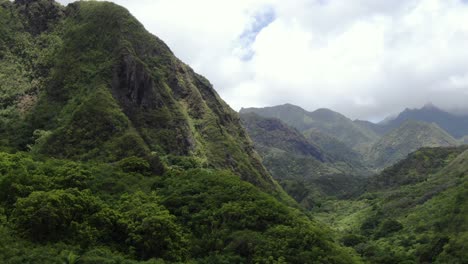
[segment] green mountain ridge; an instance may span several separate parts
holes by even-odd
[[[318,204],[326,197],[349,197],[360,191],[364,177],[369,174],[359,161],[339,155],[337,150],[346,146],[337,144],[322,135],[314,133],[324,140],[319,143],[327,143],[326,147],[334,146],[334,152],[330,153],[320,146],[316,146],[297,130],[288,126],[276,118],[266,118],[253,113],[240,113],[242,121],[254,143],[255,147],[263,158],[263,164],[267,167],[274,177],[293,198],[303,206],[310,209]]]
[[[422,121],[406,120],[392,130],[388,130],[389,126],[360,120],[352,120],[340,114],[327,109],[319,109],[313,112],[308,112],[301,108],[290,104],[271,107],[261,108],[243,108],[240,113],[256,113],[262,116],[276,118],[297,129],[312,143],[319,146],[331,155],[346,162],[361,163],[373,170],[381,170],[405,158],[410,153],[422,147],[455,146],[463,143],[463,139],[457,140],[434,123],[427,123]],[[430,111],[438,111],[431,108]]]
[[[217,94],[209,82],[175,57],[163,42],[151,34],[125,9],[109,2],[87,1],[76,2],[64,7],[51,0],[0,0],[0,172],[0,262],[5,263],[334,263],[362,263],[353,250],[340,245],[328,227],[308,217],[269,175],[240,122],[240,118]]]
[[[306,134],[308,130],[318,130],[321,132],[336,138],[358,152],[363,153],[367,150],[369,145],[376,141],[378,137],[373,131],[357,125],[350,119],[340,114],[327,109],[319,109],[313,112],[309,112],[297,106],[286,104],[272,107],[258,108],[244,108],[239,112],[244,113],[253,112],[265,117],[272,117],[280,119],[280,120]]]
[[[98,159],[105,161],[115,161],[129,155],[149,157],[156,155],[192,156],[209,167],[232,169],[245,179],[265,188],[274,189],[274,184],[255,153],[240,124],[237,114],[221,100],[208,81],[177,59],[163,42],[150,34],[126,11],[108,3],[97,4],[75,3],[62,10],[58,7],[56,12],[67,13],[66,19],[56,25],[56,29],[50,33],[51,37],[42,34],[38,37],[57,42],[38,51],[34,42],[42,40],[29,39],[27,43],[20,43],[23,39],[14,40],[10,45],[27,44],[25,59],[31,56],[31,74],[37,76],[40,64],[34,60],[35,52],[49,53],[52,47],[57,55],[46,59],[51,69],[45,69],[42,83],[38,80],[39,86],[16,96],[7,107],[20,113],[21,102],[29,96],[32,103],[30,111],[22,112],[24,122],[13,126],[5,125],[1,131],[14,127],[15,131],[5,133],[3,138],[13,138],[10,146],[24,150],[29,144],[33,151],[60,158],[68,158],[81,160]],[[27,1],[10,4],[16,9],[41,7],[44,2],[47,8],[52,1]],[[36,76],[30,76],[33,83]],[[11,122],[8,117],[5,122]],[[36,136],[36,142],[31,141]]]
[[[431,124],[422,122],[412,121],[407,121],[399,127],[384,135],[379,141],[374,144],[366,156],[371,161],[369,162],[378,168],[384,168],[401,160],[408,154],[422,147],[456,146],[460,143],[434,123]]]
[[[431,123],[436,123],[440,127],[446,131],[453,137],[457,139],[461,138],[466,135],[468,135],[468,115],[455,114],[445,111],[439,108],[431,103],[429,103],[421,108],[417,109],[406,109],[399,114],[395,117],[387,119],[387,122],[381,123],[378,124],[379,129],[382,129],[387,132],[397,127],[401,126],[404,122],[409,120],[420,121]]]

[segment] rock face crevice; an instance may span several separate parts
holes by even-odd
[[[154,78],[145,64],[138,58],[130,54],[123,54],[120,59],[114,70],[112,85],[112,92],[114,96],[118,101],[122,108],[151,150],[160,151],[177,155],[189,155],[195,148],[195,141],[191,133],[189,125],[178,109],[176,103],[171,97],[164,85],[162,81]]]
[[[153,91],[153,81],[151,77],[144,68],[143,64],[138,62],[135,58],[129,55],[123,55],[121,61],[117,67],[116,67],[112,85],[114,91],[117,95],[120,101],[124,103],[124,105],[128,107],[133,104],[134,106],[149,109],[157,107],[157,101]]]

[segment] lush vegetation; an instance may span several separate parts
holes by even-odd
[[[177,59],[163,42],[146,31],[141,24],[124,9],[111,3],[79,2],[63,7],[51,0],[1,2],[0,17],[3,44],[0,74],[5,80],[1,85],[0,102],[0,122],[1,148],[5,150],[30,150],[36,153],[66,159],[114,162],[131,155],[147,159],[155,172],[160,172],[161,165],[156,161],[166,155],[194,157],[202,166],[221,169],[232,169],[243,178],[279,196],[284,196],[264,168],[240,124],[237,114],[221,100],[208,81]]]
[[[333,243],[328,231],[317,223],[312,222],[300,212],[287,206],[252,185],[241,180],[231,172],[202,169],[183,170],[176,166],[161,176],[144,173],[149,166],[136,158],[113,164],[80,163],[53,159],[36,159],[25,153],[12,154],[0,153],[0,202],[1,222],[0,263],[31,263],[39,260],[54,263],[75,257],[79,259],[79,263],[119,263],[124,260],[131,264],[131,259],[141,261],[152,259],[152,263],[181,262],[206,263],[308,263],[312,260],[319,260],[323,263],[354,263],[347,252]]]
[[[468,164],[468,153],[465,148],[426,148],[413,153],[405,160],[386,170],[369,182],[368,191],[356,199],[325,202],[317,212],[318,217],[334,226],[340,233],[342,243],[353,248],[370,263],[465,263],[468,256],[464,248],[468,240],[468,207],[466,202],[468,198],[468,182],[467,178]]]
[[[238,115],[221,100],[208,81],[177,59],[162,41],[148,33],[139,22],[124,9],[109,2],[81,1],[64,7],[51,0],[0,0],[0,166],[0,263],[312,263],[360,263],[353,251],[340,246],[329,229],[298,210],[297,205],[270,176],[241,125]]]
[[[254,143],[255,147],[263,158],[263,163],[270,171],[275,179],[281,184],[285,191],[304,207],[308,209],[319,206],[323,200],[332,197],[348,197],[358,194],[364,183],[364,176],[369,173],[359,160],[351,156],[359,156],[341,142],[314,132],[316,138],[324,139],[312,141],[320,143],[316,145],[297,130],[288,126],[276,118],[266,118],[253,113],[245,113],[241,115],[242,121]],[[342,151],[343,155],[338,154],[340,149],[346,151]]]
[[[305,207],[318,219],[332,226],[338,234],[339,239],[343,245],[354,248],[367,263],[466,263],[466,249],[468,224],[467,189],[468,154],[465,147],[453,147],[459,144],[454,138],[435,124],[411,121],[404,122],[401,126],[390,132],[384,132],[381,125],[357,121],[356,125],[365,126],[382,136],[363,156],[353,155],[359,159],[367,158],[366,166],[383,168],[391,164],[395,164],[372,176],[362,178],[346,175],[346,171],[351,174],[357,171],[352,166],[342,167],[341,174],[335,174],[323,168],[341,168],[335,165],[338,159],[353,165],[350,153],[337,138],[322,136],[327,131],[306,130],[301,133],[281,123],[279,119],[261,117],[253,113],[257,109],[247,109],[241,116],[248,131],[264,160],[265,165],[288,193]],[[257,110],[262,114],[294,120],[300,125],[305,114],[296,107],[288,105]],[[305,151],[308,142],[310,146],[319,146],[321,156],[313,155]],[[420,148],[423,146],[453,146],[442,148]],[[334,155],[339,148],[342,155]]]
[[[396,165],[367,180],[355,176],[367,174],[361,154],[374,153],[382,166],[395,162],[428,142],[432,145],[456,145],[455,140],[434,125],[419,124],[403,131],[391,132],[378,141],[381,135],[373,125],[354,121],[324,108],[311,113],[291,105],[263,109],[244,110],[283,120],[246,115],[244,121],[266,165],[285,190],[311,212],[305,214],[273,179],[263,165],[241,123],[239,116],[221,100],[208,81],[177,59],[162,41],[148,33],[139,22],[124,9],[109,2],[81,1],[64,7],[51,0],[0,0],[0,191],[0,263],[322,263],[395,263],[462,263],[467,260],[468,227],[467,186],[468,155],[465,148],[421,149]],[[375,141],[381,146],[381,150],[367,152]],[[396,141],[402,148],[387,153]],[[332,224],[335,232],[317,220]]]

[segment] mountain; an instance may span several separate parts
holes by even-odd
[[[19,149],[31,148],[35,152],[59,158],[82,160],[98,159],[104,161],[117,161],[128,155],[146,157],[171,155],[193,157],[205,166],[223,169],[232,169],[244,179],[266,189],[274,189],[275,185],[258,158],[241,126],[239,117],[218,95],[209,82],[175,57],[168,47],[160,40],[147,32],[127,11],[109,4],[100,6],[75,3],[64,9],[51,1],[17,1],[11,6],[27,16],[26,30],[30,29],[28,21],[36,21],[30,32],[40,35],[27,41],[15,35],[8,45],[12,47],[25,45],[23,58],[17,63],[28,71],[23,83],[13,89],[5,87],[9,94],[3,101],[8,112],[2,123],[2,137],[8,146]],[[42,21],[44,15],[33,13],[34,8],[49,10],[56,13],[53,20]],[[48,35],[42,34],[38,30],[53,27],[57,28]],[[64,15],[64,21],[72,26],[53,21]],[[12,50],[6,55],[7,59],[20,51]],[[15,74],[10,74],[11,83],[17,78]],[[6,77],[9,69],[4,69]]]
[[[406,109],[402,112],[396,117],[388,120],[384,123],[380,124],[381,127],[387,131],[398,127],[406,121],[409,120],[421,121],[436,124],[446,131],[452,136],[457,139],[462,137],[468,135],[468,116],[458,115],[453,114],[442,110],[434,105],[430,103],[419,109]]]
[[[258,150],[262,150],[264,148],[275,148],[280,149],[292,154],[312,157],[318,161],[323,162],[327,159],[323,151],[317,146],[307,141],[303,135],[298,131],[286,125],[278,119],[272,118],[265,118],[253,113],[249,113],[247,114],[240,114],[241,120],[249,135],[252,139]]]
[[[304,136],[308,141],[313,143],[320,147],[333,161],[338,162],[343,162],[351,164],[354,166],[361,167],[363,166],[362,162],[363,158],[361,154],[355,151],[342,142],[335,138],[317,130],[308,130],[304,132]]]
[[[404,158],[410,153],[420,148],[425,147],[450,146],[456,146],[460,143],[452,137],[435,123],[429,123],[413,121],[407,121],[399,127],[386,134],[377,142],[373,145],[366,157],[372,165],[378,168],[384,168],[395,163]]]
[[[468,240],[468,205],[467,201],[468,197],[468,150],[464,147],[452,148],[427,148],[421,149],[411,154],[405,159],[385,170],[374,178],[369,178],[368,190],[358,199],[328,203],[321,208],[324,212],[322,220],[330,223],[340,232],[341,240],[344,244],[354,247],[369,263],[465,263],[468,256],[464,248]]]
[[[369,121],[363,120],[354,120],[353,122],[357,125],[361,127],[363,127],[374,132],[375,133],[379,136],[381,136],[388,132],[388,127],[387,127],[384,125],[382,125],[383,123],[376,124]]]
[[[319,109],[313,112],[309,112],[297,106],[288,104],[278,106],[261,108],[245,108],[241,109],[240,113],[248,113],[252,112],[261,116],[277,118],[304,133],[309,130],[316,131],[332,136],[341,141],[356,151],[363,153],[367,150],[370,145],[378,139],[378,135],[371,130],[361,126],[356,125],[352,120],[340,114],[327,109]]]
[[[288,193],[307,209],[317,205],[321,200],[328,196],[339,197],[348,197],[358,192],[363,182],[362,176],[369,174],[366,169],[358,160],[353,158],[352,150],[348,149],[344,144],[317,133],[308,135],[317,141],[311,141],[294,128],[288,126],[278,119],[262,117],[254,113],[245,113],[241,115],[242,122],[253,141],[255,147],[263,158],[263,163]],[[342,154],[348,154],[350,159],[346,156]],[[344,153],[338,153],[344,149]]]
[[[407,185],[419,183],[427,180],[428,176],[437,172],[449,163],[452,159],[466,151],[467,147],[465,145],[460,147],[454,147],[436,148],[424,147],[410,154],[404,159],[385,169],[379,174],[369,179],[367,190],[372,191],[400,187]]]
[[[264,167],[249,138],[241,125],[239,116],[220,98],[208,81],[174,56],[164,42],[152,35],[125,9],[110,2],[92,1],[79,1],[64,7],[52,0],[0,0],[0,182],[0,263],[305,263],[313,261],[324,263],[360,263],[360,258],[334,241],[329,229],[297,209],[298,205],[288,197]]]

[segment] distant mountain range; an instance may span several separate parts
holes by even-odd
[[[314,214],[317,219],[330,224],[338,233],[338,238],[344,245],[352,247],[369,263],[462,263],[468,257],[462,245],[466,245],[466,214],[468,209],[466,201],[468,197],[466,177],[468,158],[467,146],[458,146],[468,143],[468,131],[465,127],[468,117],[454,115],[429,104],[420,109],[407,109],[395,117],[386,118],[385,122],[377,123],[360,120],[353,120],[325,108],[309,112],[297,106],[287,104],[265,108],[247,108],[240,111],[241,120],[263,160],[264,164],[289,195]],[[401,245],[395,250],[394,243]]]
[[[271,107],[261,108],[245,108],[241,109],[240,113],[255,113],[264,117],[277,118],[291,126],[306,134],[310,131],[317,131],[333,137],[344,143],[356,151],[361,153],[365,152],[368,146],[369,142],[376,142],[379,137],[374,131],[358,124],[341,114],[328,109],[319,109],[313,112],[309,112],[297,106],[289,104]]]
[[[242,108],[240,114],[252,113],[269,118],[276,118],[301,132],[309,141],[333,153],[328,153],[329,156],[347,156],[346,162],[351,158],[365,164],[370,168],[381,169],[389,166],[404,158],[410,153],[422,147],[453,146],[466,142],[468,131],[468,116],[459,116],[442,110],[431,104],[426,105],[420,109],[407,109],[393,118],[386,118],[384,122],[376,123],[360,120],[352,120],[341,114],[328,109],[320,109],[310,112],[291,104],[262,108]]]
[[[439,108],[434,105],[430,103],[419,109],[406,109],[402,112],[395,118],[390,118],[378,124],[377,129],[381,128],[386,132],[398,127],[403,123],[408,120],[422,121],[430,123],[435,123],[454,137],[458,139],[468,135],[468,116],[463,116],[450,113],[443,110]]]
[[[306,208],[311,208],[325,196],[347,197],[356,193],[363,182],[362,175],[369,175],[368,171],[361,161],[360,155],[339,141],[322,133],[308,130],[307,137],[296,129],[275,118],[268,118],[252,113],[244,113],[240,115],[242,122],[253,141],[255,147],[263,159],[263,163],[288,193]]]

